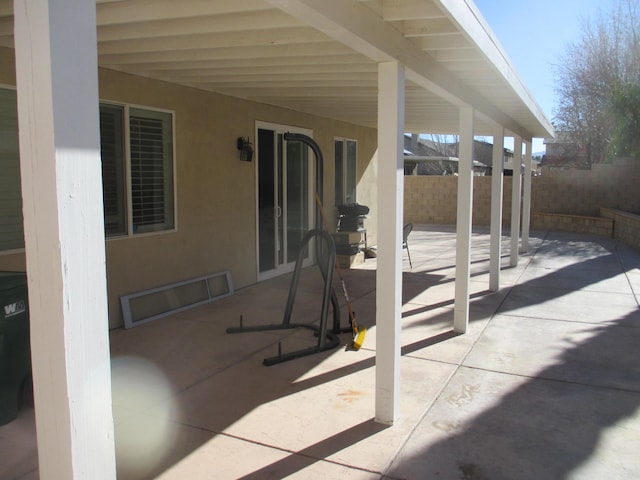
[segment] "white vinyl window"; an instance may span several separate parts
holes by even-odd
[[[334,140],[335,152],[335,205],[348,204],[356,203],[356,189],[357,179],[356,175],[357,155],[357,142],[354,140],[338,138]]]
[[[171,230],[175,229],[173,119],[173,113],[122,105],[100,104],[100,126],[105,232],[107,237]],[[17,111],[16,90],[9,88],[0,88],[0,193],[0,253],[24,248]]]
[[[115,236],[171,230],[175,227],[174,200],[173,117],[171,113],[139,108],[102,104],[100,110],[101,152],[102,160],[105,226],[106,236]],[[123,126],[128,125],[128,132]],[[124,139],[128,138],[128,145]]]

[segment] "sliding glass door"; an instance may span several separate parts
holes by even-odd
[[[312,224],[312,209],[311,171],[309,149],[300,142],[289,142],[284,140],[284,133],[295,129],[277,125],[257,123],[257,167],[258,255],[258,279],[263,280],[292,270],[300,248],[302,239]],[[311,252],[307,252],[305,263],[310,263]],[[311,133],[297,129],[295,133]]]

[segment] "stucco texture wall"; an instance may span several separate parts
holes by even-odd
[[[119,299],[122,295],[222,270],[230,270],[235,288],[240,288],[257,282],[256,183],[256,162],[242,162],[237,158],[236,137],[249,136],[254,144],[255,121],[262,121],[311,129],[324,155],[324,196],[326,209],[333,228],[334,208],[334,137],[344,137],[358,140],[358,191],[362,189],[365,200],[370,189],[366,174],[374,157],[376,137],[375,130],[293,111],[100,68],[99,77],[100,100],[173,111],[175,115],[176,211],[177,230],[170,232],[108,239],[106,245],[110,328],[123,325]],[[0,84],[15,85],[13,54],[11,50],[0,48]],[[0,255],[0,269],[24,270],[24,252]]]
[[[640,159],[616,159],[610,164],[594,165],[591,170],[560,170],[546,171],[540,176],[532,177],[532,189],[531,212],[553,213],[577,216],[599,216],[601,207],[617,209],[632,213],[640,213]],[[441,224],[456,224],[457,177],[421,176],[405,176],[405,197],[404,212],[405,222]],[[474,177],[473,224],[478,225],[490,225],[491,189],[491,177]],[[511,216],[512,177],[504,177],[503,186],[503,225],[509,225]]]

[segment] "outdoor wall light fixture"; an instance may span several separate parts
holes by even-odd
[[[252,145],[248,137],[244,138],[245,137],[237,137],[237,148],[239,152],[239,157],[241,161],[246,161],[251,163],[253,155],[253,150]]]

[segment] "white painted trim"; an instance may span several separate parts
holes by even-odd
[[[461,81],[427,53],[421,50],[409,39],[405,37],[371,9],[353,1],[335,0],[268,0],[268,2],[352,49],[377,62],[400,61],[406,68],[406,78],[457,106],[471,105],[489,119],[504,126],[526,138],[531,138],[532,134],[525,127]],[[473,32],[480,30],[475,25],[478,21],[477,17],[471,14],[469,8],[463,9],[460,4],[466,3],[459,0],[439,0],[437,5],[450,15],[463,15],[463,28],[473,28]],[[512,64],[493,64],[501,74],[510,77],[518,77]],[[532,109],[534,104],[525,97],[520,99]],[[548,121],[540,124],[552,136]],[[495,49],[495,45],[484,43],[482,47]],[[515,90],[518,95],[525,94],[524,89]],[[499,58],[495,55],[487,55],[488,60]],[[542,114],[538,106],[536,115]],[[510,84],[518,85],[508,79]]]
[[[122,107],[124,112],[123,125],[123,130],[125,173],[125,194],[127,222],[127,230],[126,234],[104,236],[108,243],[115,240],[129,240],[137,238],[143,238],[151,236],[171,234],[178,232],[178,189],[177,166],[176,125],[176,110],[166,109],[144,105],[100,99],[100,104]],[[172,119],[172,145],[173,193],[174,227],[170,229],[149,232],[137,233],[133,233],[133,222],[131,188],[131,164],[129,114],[131,108],[170,114]]]
[[[504,158],[504,128],[500,126],[496,126],[493,137],[492,170],[491,206],[490,235],[490,280],[489,289],[494,292],[500,289],[501,246],[503,205]]]
[[[522,238],[521,253],[528,253],[529,249],[529,245],[531,209],[532,161],[532,142],[525,142],[526,150],[524,161],[525,166],[523,186],[524,193],[523,194],[522,219]]]
[[[336,175],[335,164],[335,142],[340,141],[344,142],[343,149],[344,159],[343,166],[343,189],[342,196],[344,199],[346,192],[346,174],[345,176],[347,165],[347,142],[354,142],[356,145],[356,173],[355,171],[356,179],[356,203],[357,201],[357,194],[358,186],[357,177],[358,157],[359,153],[358,140],[351,138],[338,136],[334,136],[333,144],[334,148],[332,160],[333,169],[334,173],[334,187],[332,190],[332,203],[336,202],[335,201],[335,179]],[[331,224],[326,226],[330,228]],[[325,204],[327,203],[325,199]],[[326,164],[326,158],[325,161]]]
[[[120,235],[114,238],[131,238],[161,234],[174,233],[178,233],[178,204],[177,187],[178,183],[177,174],[176,111],[172,110],[127,103],[109,102],[109,104],[122,106],[124,110],[125,165],[125,169],[127,225],[127,231],[126,235]],[[129,123],[131,108],[142,110],[170,114],[172,123],[172,158],[173,180],[173,208],[174,228],[149,232],[134,233],[133,226],[132,190],[131,169],[131,162],[130,121]]]
[[[501,45],[476,6],[473,2],[457,0],[435,0],[436,4],[449,15],[472,43],[477,46],[485,57],[501,74],[546,131],[547,135],[551,137],[554,133],[554,129],[542,110],[521,79]],[[515,132],[526,138],[531,138],[526,132],[514,130]],[[506,127],[510,127],[510,124],[502,123]]]
[[[376,357],[375,418],[378,423],[393,424],[399,416],[400,386],[402,279],[402,239],[404,176],[404,100],[405,84],[404,67],[397,62],[379,63],[378,84],[378,147],[377,157],[378,167],[377,190],[378,247],[376,285]]]
[[[24,223],[30,311],[31,341],[39,467],[39,476],[44,479],[115,479],[116,474],[108,326],[108,312],[100,153],[97,49],[95,4],[91,2],[23,0],[14,3],[16,70]]]
[[[510,266],[514,267],[518,265],[519,248],[520,222],[521,217],[520,213],[521,201],[521,185],[522,145],[522,138],[517,135],[514,138],[514,152],[513,165],[512,188],[511,232],[510,247]]]
[[[469,305],[471,246],[473,199],[473,156],[474,134],[474,109],[470,107],[461,107],[460,112],[459,164],[457,182],[457,208],[455,296],[453,330],[458,333],[465,333],[468,327],[469,319]]]

